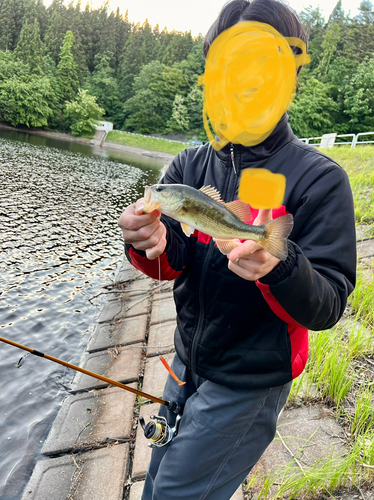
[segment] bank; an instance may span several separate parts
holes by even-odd
[[[94,139],[90,139],[72,136],[73,135],[60,132],[54,132],[38,129],[23,128],[15,127],[2,123],[0,123],[0,129],[18,132],[68,142],[75,142],[87,145],[96,146],[105,149],[110,149],[138,155],[157,159],[168,164],[172,161],[175,156],[174,154],[168,153],[132,146],[124,145],[109,141],[101,142]]]

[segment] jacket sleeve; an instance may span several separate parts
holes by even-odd
[[[330,328],[337,323],[344,311],[348,296],[354,290],[356,271],[356,244],[354,212],[352,194],[347,174],[341,167],[335,166],[312,184],[302,195],[294,214],[294,228],[288,241],[289,253],[286,261],[282,262],[270,273],[256,282],[269,306],[281,319],[295,326],[301,326],[311,330],[321,330]]]
[[[183,232],[181,228],[180,223],[162,214],[161,221],[165,226],[167,232],[166,236],[167,244],[164,252],[159,259],[151,260],[147,259],[145,251],[136,250],[131,244],[125,243],[125,253],[128,259],[133,266],[148,276],[154,279],[169,280],[173,280],[179,276],[191,260],[197,238],[193,236],[187,237]],[[177,156],[176,156],[167,169],[160,183],[170,184],[183,183],[183,169],[187,155],[185,150]]]

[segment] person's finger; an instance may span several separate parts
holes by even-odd
[[[272,209],[260,209],[256,218],[253,223],[253,225],[262,225],[269,221],[273,220],[272,213]]]
[[[228,259],[233,262],[239,258],[242,258],[246,256],[252,255],[256,252],[263,249],[259,244],[252,240],[247,240],[237,246],[232,250],[228,256]]]
[[[145,250],[146,251],[146,255],[149,260],[153,260],[160,256],[164,251],[166,247],[167,242],[166,237],[166,230],[165,225],[161,224],[162,228],[161,237],[159,238],[157,244],[152,247]]]

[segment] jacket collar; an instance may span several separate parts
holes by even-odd
[[[241,159],[243,163],[260,161],[264,159],[268,158],[278,152],[282,147],[293,139],[294,135],[288,123],[288,115],[284,114],[273,131],[267,139],[258,145],[251,147],[247,147],[240,144],[234,144],[234,151],[235,155],[239,153],[241,155]],[[229,143],[219,151],[215,151],[215,153],[221,161],[231,163],[230,154],[230,150],[231,144]]]

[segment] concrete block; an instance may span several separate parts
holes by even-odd
[[[130,296],[137,296],[135,295],[150,293],[152,289],[153,285],[153,280],[148,277],[143,278],[145,279],[140,279],[138,278],[132,281],[127,284],[124,290],[124,292]]]
[[[136,395],[119,388],[113,387],[105,389],[68,397],[63,403],[46,440],[43,446],[42,453],[48,455],[65,453],[69,451],[90,446],[96,446],[108,440],[129,440],[132,427],[133,413]],[[136,384],[130,384],[131,388],[136,388]]]
[[[136,482],[132,484],[130,491],[130,495],[129,500],[141,500],[141,498],[144,486],[144,481],[139,481],[141,482]]]
[[[257,493],[261,489],[263,482],[262,478],[264,474],[271,476],[275,483],[280,482],[285,474],[285,467],[290,467],[286,475],[292,474],[292,465],[298,468],[288,450],[306,467],[310,466],[320,460],[328,460],[332,455],[336,456],[343,452],[344,446],[344,434],[342,429],[335,418],[329,417],[329,408],[302,407],[283,411],[278,421],[277,430],[281,437],[277,434],[274,440],[269,446],[250,474],[250,478],[257,472],[259,478],[250,489],[248,495],[252,498],[257,498]],[[272,495],[277,492],[278,487],[274,484],[271,490]],[[279,478],[276,473],[281,474]]]
[[[105,499],[116,500],[122,500],[128,464],[129,444],[119,444],[75,455],[68,455],[54,459],[38,461],[28,484],[23,492],[22,500],[57,500],[62,499],[87,500],[101,500]]]
[[[112,347],[136,343],[143,342],[145,341],[147,322],[147,315],[142,315],[131,318],[126,318],[121,321],[116,322],[116,324],[112,325],[108,323],[98,324],[95,329],[87,348],[88,353],[106,349]]]
[[[160,297],[155,296],[153,301],[151,315],[151,325],[168,321],[176,321],[176,310],[174,300],[170,295],[170,294],[161,294]],[[161,296],[165,295],[165,297]]]
[[[138,425],[135,446],[133,463],[132,472],[132,481],[144,479],[147,471],[149,462],[150,462],[152,449],[148,445],[148,440],[144,436],[143,431],[140,425]],[[152,403],[150,404],[146,404],[141,406],[139,417],[143,417],[146,423],[148,423],[150,419],[150,415],[154,414],[156,415],[158,414],[160,405],[156,403]]]
[[[168,374],[167,370],[159,359],[159,357],[154,357],[152,358],[147,358],[145,362],[145,369],[142,390],[143,391],[151,395],[158,397],[162,397],[163,391],[166,381]],[[170,366],[174,355],[175,354],[170,354],[167,356],[167,360]]]
[[[150,326],[148,341],[148,346],[146,351],[148,357],[155,356],[158,352],[162,354],[169,353],[174,350],[174,334],[176,326],[176,321],[171,321],[173,322],[157,323]]]
[[[239,487],[231,498],[230,500],[244,500],[244,497],[243,488],[241,484],[240,487]]]
[[[359,259],[361,259],[365,257],[370,257],[374,255],[374,239],[370,239],[370,240],[361,241],[357,243],[357,255]]]
[[[127,298],[126,300],[122,300],[122,306],[121,311],[115,321],[120,321],[124,318],[134,317],[135,316],[147,314],[150,312],[151,304],[151,299],[149,294],[147,295],[143,295],[132,297]]]
[[[120,382],[125,384],[139,380],[141,345],[136,343],[136,349],[114,348],[86,355],[80,365],[83,368]],[[75,377],[73,383],[73,392],[84,390],[100,389],[109,386],[104,382],[99,380],[85,374],[78,372]]]
[[[111,321],[113,321],[116,316],[121,312],[121,301],[119,300],[117,301],[108,301],[105,303],[103,308],[99,316],[98,320],[97,320],[99,324]]]

